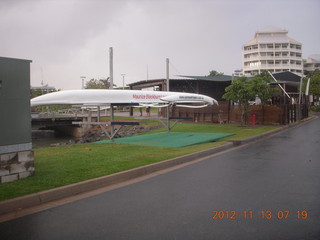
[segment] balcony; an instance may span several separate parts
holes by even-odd
[[[260,47],[260,50],[261,52],[266,51],[273,51],[277,52],[282,51],[288,51],[291,49],[289,47],[285,48],[284,47],[274,48],[270,48],[264,47],[266,48]]]
[[[255,53],[259,52],[259,49],[252,49],[244,50],[243,48],[243,53],[246,54]]]
[[[292,64],[262,64],[258,66],[244,66],[244,70],[262,70],[273,69],[277,70],[286,69],[291,69],[302,70],[302,65]]]
[[[255,61],[260,60],[260,57],[256,55],[254,56],[245,57],[244,60],[246,62]]]

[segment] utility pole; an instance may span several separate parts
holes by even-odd
[[[166,79],[167,87],[167,91],[169,91],[169,58],[167,58],[166,61]]]
[[[166,76],[167,90],[169,93],[169,58],[167,58],[166,61]],[[167,121],[167,126],[169,126],[169,128],[167,130],[168,133],[170,130],[170,122],[169,118],[170,112],[169,106],[168,104],[166,111],[167,109],[166,113],[167,117],[166,115]]]
[[[113,89],[113,49],[111,46],[109,49],[109,63],[110,79],[110,87],[108,88]]]
[[[146,68],[147,72],[147,82],[149,79],[148,66],[148,63]]]

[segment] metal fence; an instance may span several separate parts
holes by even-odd
[[[304,118],[308,117],[308,108],[306,104],[286,104],[284,105],[251,105],[245,115],[244,121],[248,124],[253,124],[253,120],[257,124],[279,124],[284,125],[298,121]],[[211,123],[238,123],[242,121],[242,115],[243,111],[241,107],[237,105],[233,105],[228,102],[219,102],[218,106],[216,105],[204,108],[193,108],[173,107],[171,115],[174,117],[185,118],[192,118],[194,122]]]

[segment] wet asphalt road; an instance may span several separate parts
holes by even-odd
[[[155,177],[98,195],[0,224],[0,235],[1,239],[143,239],[320,239],[320,118],[311,122],[264,140]]]

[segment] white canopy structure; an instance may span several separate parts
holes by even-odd
[[[152,91],[130,90],[114,90],[88,89],[86,90],[69,90],[56,92],[47,94],[31,99],[31,107],[43,105],[81,105],[84,107],[97,107],[98,111],[98,122],[78,122],[74,124],[92,124],[99,125],[105,132],[108,137],[112,140],[123,125],[134,125],[138,123],[130,122],[114,122],[114,116],[113,107],[116,106],[163,107],[167,107],[166,122],[159,119],[167,129],[168,133],[178,120],[177,119],[173,126],[170,126],[169,107],[173,105],[183,107],[196,108],[205,107],[210,105],[219,104],[216,100],[210,97],[200,94],[176,92]],[[112,126],[111,133],[107,132],[102,125],[106,123],[99,122],[100,110],[100,106],[110,106],[111,110],[111,120],[110,125]],[[113,125],[122,125],[115,131]]]
[[[61,104],[97,106],[102,105],[142,105],[147,104],[155,107],[167,104],[179,104],[179,106],[191,107],[196,104],[199,107],[204,107],[210,105],[219,104],[216,100],[210,97],[204,95],[191,93],[172,92],[154,91],[128,90],[105,90],[91,89],[89,90],[69,90],[56,92],[47,94],[31,99],[31,107],[42,105],[57,105]]]

